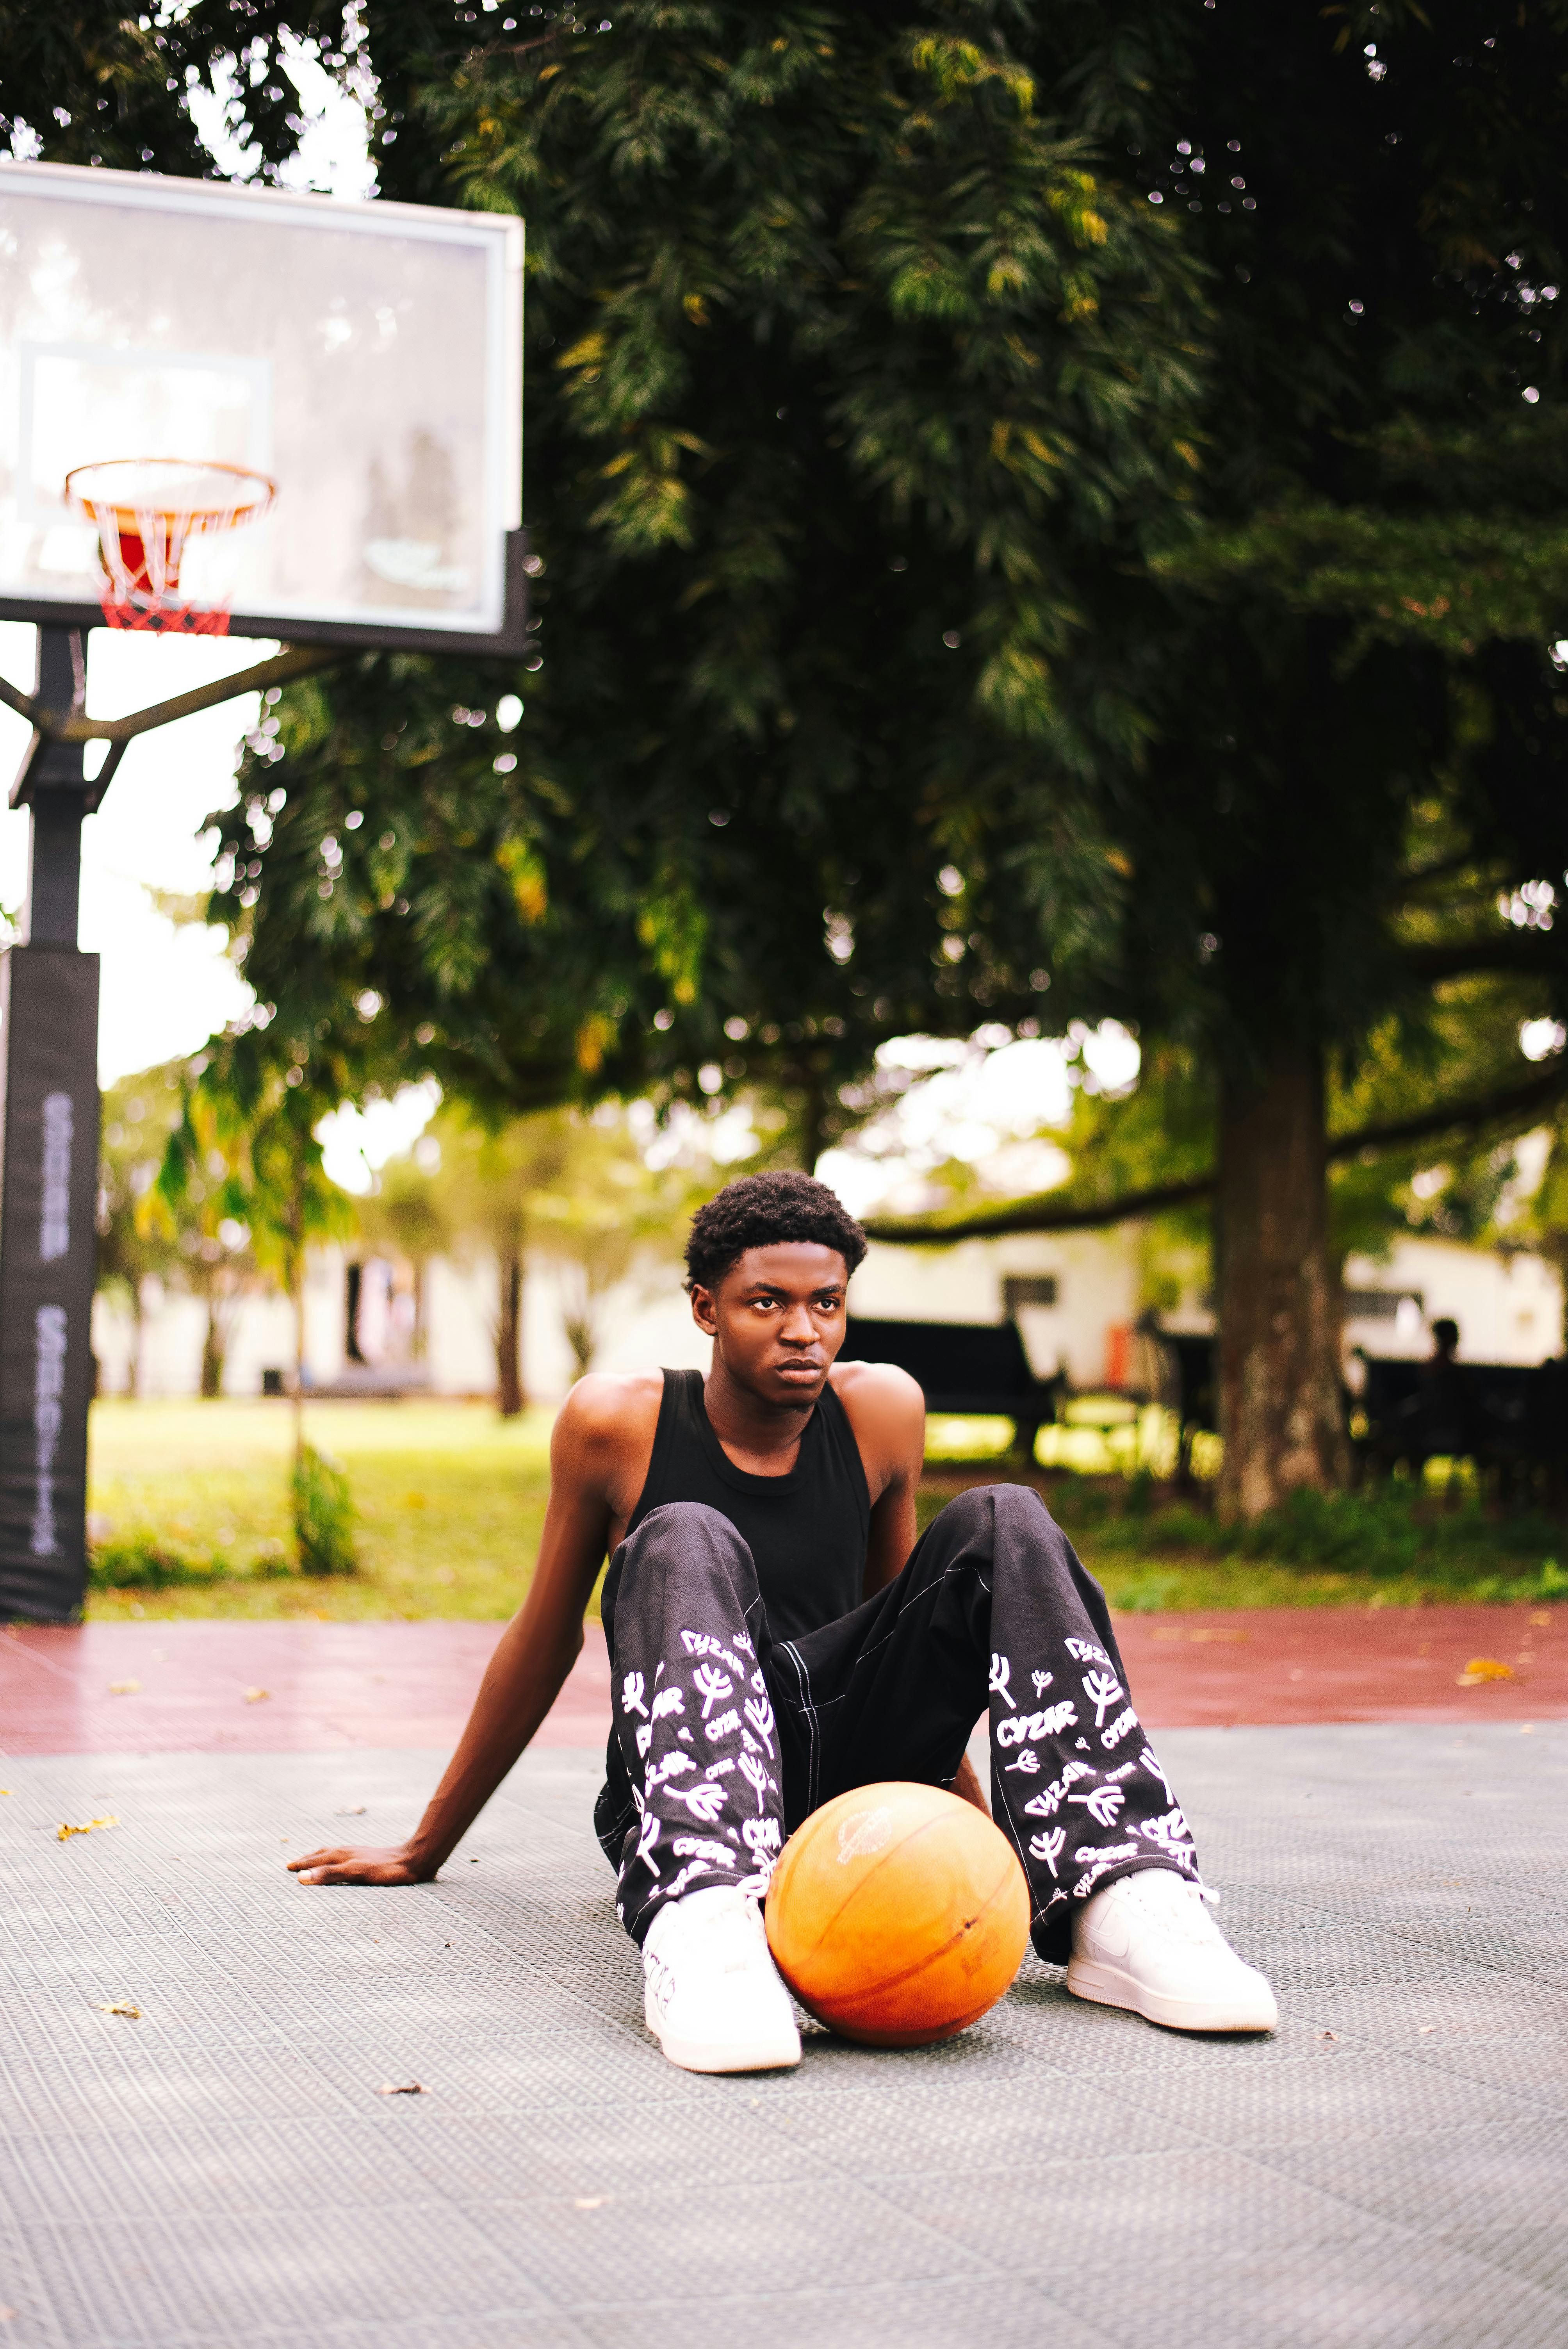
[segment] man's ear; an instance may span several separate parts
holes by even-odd
[[[715,1299],[711,1291],[699,1283],[694,1283],[690,1294],[694,1322],[708,1336],[717,1336],[717,1313]]]

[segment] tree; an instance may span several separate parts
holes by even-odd
[[[257,1271],[247,1226],[231,1213],[222,1156],[213,1148],[188,1165],[176,1200],[158,1182],[170,1138],[182,1123],[194,1065],[176,1061],[122,1080],[104,1097],[98,1198],[98,1286],[124,1299],[133,1318],[136,1363],[139,1361],[142,1330],[142,1283],[159,1277],[200,1300],[203,1316],[199,1392],[210,1400],[222,1392],[224,1364],[240,1306],[256,1284]]]
[[[686,1216],[712,1189],[711,1167],[678,1164],[651,1171],[624,1114],[606,1103],[590,1116],[573,1110],[539,1113],[494,1127],[458,1103],[444,1105],[418,1145],[418,1155],[388,1163],[361,1210],[365,1229],[406,1255],[482,1257],[497,1270],[497,1309],[491,1322],[501,1413],[513,1415],[526,1402],[521,1351],[521,1309],[529,1257],[553,1262],[564,1290],[563,1329],[580,1375],[589,1368],[597,1346],[604,1299],[634,1275],[640,1263],[679,1258]]]
[[[530,217],[530,512],[541,561],[538,649],[518,673],[373,658],[289,697],[251,750],[216,913],[237,926],[271,1027],[245,1049],[305,1048],[353,1085],[423,1064],[496,1112],[609,1088],[682,1095],[768,1081],[788,1092],[808,1154],[886,1034],[1114,1016],[1201,1066],[1214,1099],[1227,1511],[1248,1515],[1341,1472],[1326,1118],[1392,1020],[1435,1093],[1387,1126],[1468,1127],[1554,1074],[1506,1069],[1480,1102],[1440,1095],[1433,1023],[1489,971],[1544,1019],[1561,993],[1562,942],[1542,921],[1567,860],[1558,679],[1543,647],[1563,631],[1558,378],[1563,0],[1501,16],[1458,0],[1438,26],[1407,0],[1291,15],[1251,5],[818,9],[625,4],[603,36],[569,14],[510,37],[471,11],[387,2],[373,23],[388,195],[450,195]],[[515,737],[493,730],[498,690],[527,704]]]
[[[496,1362],[498,1410],[504,1418],[518,1415],[526,1403],[521,1351],[522,1309],[530,1215],[535,1195],[560,1183],[570,1148],[569,1130],[561,1117],[546,1113],[500,1123],[487,1122],[457,1103],[444,1108],[431,1127],[440,1152],[438,1169],[429,1177],[429,1193],[436,1218],[448,1236],[448,1247],[459,1257],[479,1251],[493,1264],[497,1299],[490,1327]]]
[[[1212,326],[1197,527],[1128,582],[1148,736],[1133,769],[1113,781],[1122,865],[1098,928],[1069,935],[1052,910],[1060,864],[1032,837],[1034,802],[993,800],[975,829],[975,874],[1037,858],[1035,894],[1007,909],[1020,936],[1046,928],[1056,1016],[1113,1017],[1192,1055],[1213,1089],[1213,1158],[1175,1189],[1217,1199],[1224,1510],[1253,1516],[1295,1485],[1332,1485],[1344,1465],[1327,1169],[1332,1157],[1529,1123],[1565,1078],[1520,1060],[1518,1029],[1561,1009],[1568,966],[1550,916],[1568,859],[1567,707],[1548,647],[1568,624],[1559,309],[1565,147],[1563,7],[1422,9],[1389,0],[1326,12],[1099,10],[1099,57],[1085,61],[1070,11],[1035,19],[1032,61],[1077,66],[1098,136],[1207,269]],[[1399,1115],[1364,1096],[1394,1063],[1408,1071]],[[1041,1228],[1066,1203],[1020,1203],[1007,1228]],[[1331,1133],[1331,1096],[1360,1112]],[[1475,1015],[1476,1040],[1455,1049],[1452,1029]],[[1122,1208],[1162,1205],[1160,1181]]]
[[[120,1081],[105,1092],[102,1104],[97,1210],[98,1288],[127,1306],[134,1332],[129,1391],[139,1390],[142,1343],[143,1283],[150,1278],[175,1275],[181,1267],[177,1234],[161,1219],[150,1229],[144,1204],[157,1181],[169,1134],[181,1115],[181,1071],[175,1066],[150,1070]]]
[[[289,38],[308,43],[341,74],[351,73],[357,43],[342,6],[278,5],[275,0],[246,0],[242,13],[225,0],[198,0],[137,17],[111,0],[9,0],[0,71],[0,132],[15,153],[61,162],[136,171],[146,165],[187,176],[216,178],[217,166],[198,134],[190,109],[193,91],[211,101],[263,178],[273,179],[295,149],[304,123],[285,61]]]
[[[328,1104],[313,1092],[298,1062],[284,1070],[259,1070],[254,1061],[221,1048],[193,1063],[182,1099],[181,1120],[169,1137],[154,1197],[170,1218],[188,1216],[192,1205],[203,1205],[244,1233],[259,1272],[276,1281],[291,1300],[295,1323],[295,1360],[293,1384],[296,1480],[305,1458],[303,1411],[304,1385],[304,1272],[309,1247],[349,1237],[356,1226],[354,1203],[326,1175],[315,1129]]]
[[[699,1170],[676,1164],[651,1171],[624,1115],[606,1103],[591,1117],[564,1112],[567,1151],[558,1180],[533,1201],[533,1233],[539,1252],[553,1261],[564,1290],[563,1329],[580,1377],[590,1370],[602,1336],[605,1300],[640,1273],[658,1269],[662,1287],[671,1263],[679,1260],[689,1215],[714,1189],[711,1166]]]
[[[360,1228],[366,1244],[384,1254],[401,1257],[412,1268],[414,1286],[414,1352],[422,1354],[427,1335],[428,1265],[449,1246],[449,1236],[432,1191],[431,1175],[438,1163],[438,1143],[423,1135],[415,1154],[390,1159],[380,1170],[374,1188],[357,1201]]]
[[[290,1485],[297,1563],[304,1574],[352,1573],[356,1568],[353,1505],[345,1472],[304,1441],[304,1278],[308,1250],[315,1244],[350,1237],[356,1221],[353,1201],[326,1176],[316,1129],[326,1104],[313,1092],[300,1062],[268,1068],[220,1045],[213,1055],[199,1055],[184,1094],[182,1120],[170,1137],[157,1190],[168,1212],[177,1215],[203,1184],[203,1171],[224,1170],[216,1205],[246,1232],[259,1269],[283,1286],[294,1308],[296,1356],[293,1380],[294,1454]]]
[[[805,1160],[848,1121],[841,1095],[886,1035],[1038,1016],[1037,955],[971,949],[943,878],[965,838],[971,775],[1123,756],[1140,723],[1110,657],[1080,675],[1060,664],[1081,605],[1105,604],[1190,496],[1196,281],[1177,243],[1141,203],[1086,169],[1071,112],[1048,111],[1006,43],[1007,12],[656,6],[632,0],[604,37],[567,16],[516,40],[440,9],[377,11],[372,55],[397,132],[380,162],[386,191],[521,209],[529,216],[529,514],[536,556],[534,651],[517,668],[371,656],[285,694],[249,745],[211,913],[231,925],[276,1039],[342,1061],[349,1085],[424,1069],[494,1116],[610,1091],[699,1102],[715,1089],[770,1084],[789,1102]],[[1113,848],[1078,818],[1062,854],[1094,869]],[[509,689],[527,706],[514,732],[497,715]]]

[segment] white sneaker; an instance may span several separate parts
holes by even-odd
[[[800,2063],[801,2046],[789,1996],[772,1961],[758,1902],[734,1887],[717,1886],[687,1894],[660,1909],[644,1943],[645,2021],[672,2064],[698,2073],[730,2073],[789,2067]]]
[[[1272,2031],[1277,2021],[1276,2000],[1265,1977],[1234,1953],[1209,1913],[1198,1887],[1170,1870],[1150,1868],[1119,1878],[1090,1898],[1074,1919],[1068,1990],[1085,2000],[1132,2010],[1151,2022],[1174,2029],[1212,2033]]]

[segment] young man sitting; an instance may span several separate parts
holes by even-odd
[[[455,1755],[411,1839],[397,1849],[325,1848],[288,1861],[305,1883],[409,1884],[432,1878],[543,1722],[582,1646],[583,1613],[607,1552],[602,1615],[612,1663],[614,1726],[594,1826],[618,1878],[616,1912],[644,1954],[646,2020],[673,2063],[713,2073],[792,2065],[801,2054],[790,2002],[769,1956],[759,1908],[781,1842],[811,1809],[857,1785],[902,1779],[941,1785],[983,1802],[964,1748],[988,1700],[994,1813],[1024,1867],[1038,1956],[1067,1967],[1069,1991],[1181,2030],[1256,2033],[1276,2022],[1270,1985],[1232,1951],[1208,1915],[1188,1825],[1133,1710],[1103,1596],[1031,1488],[1004,1484],[963,1494],[916,1539],[915,1495],[923,1457],[923,1398],[909,1376],[887,1365],[834,1362],[844,1339],[846,1290],[866,1240],[832,1192],[806,1175],[778,1172],[733,1182],[693,1218],[686,1282],[696,1324],[714,1340],[712,1371],[586,1376],[571,1391],[552,1433],[551,1495],[535,1575],[524,1605],[500,1638]]]

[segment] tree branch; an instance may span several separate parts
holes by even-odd
[[[869,1237],[896,1244],[939,1245],[967,1238],[1025,1232],[1094,1229],[1161,1213],[1202,1198],[1212,1191],[1217,1177],[1211,1172],[1185,1182],[1129,1191],[1109,1200],[1084,1204],[1067,1204],[1052,1194],[1038,1195],[989,1208],[950,1212],[923,1219],[883,1218],[861,1219]]]
[[[1404,889],[1418,888],[1434,880],[1450,877],[1457,873],[1470,869],[1478,860],[1474,849],[1467,844],[1465,848],[1448,856],[1437,859],[1426,865],[1409,868],[1397,875],[1398,885]]]
[[[1484,1095],[1435,1104],[1404,1118],[1368,1125],[1329,1141],[1328,1159],[1337,1162],[1358,1155],[1362,1150],[1383,1148],[1459,1132],[1473,1133],[1491,1124],[1533,1115],[1568,1091],[1568,1054],[1553,1060],[1538,1076]]]
[[[1405,971],[1426,985],[1474,973],[1495,972],[1522,976],[1542,976],[1568,970],[1568,957],[1563,939],[1540,930],[1522,927],[1469,940],[1439,945],[1409,947],[1402,950],[1399,959]]]
[[[868,1237],[896,1245],[930,1246],[1009,1234],[1070,1231],[1100,1228],[1171,1211],[1212,1195],[1218,1174],[1212,1170],[1186,1181],[1129,1191],[1109,1200],[1086,1204],[1065,1202],[1049,1193],[976,1210],[958,1211],[923,1219],[872,1217],[862,1220]],[[1328,1140],[1329,1162],[1343,1162],[1367,1150],[1386,1148],[1535,1115],[1568,1091],[1568,1054],[1533,1078],[1483,1095],[1433,1104],[1407,1117],[1367,1125]]]

